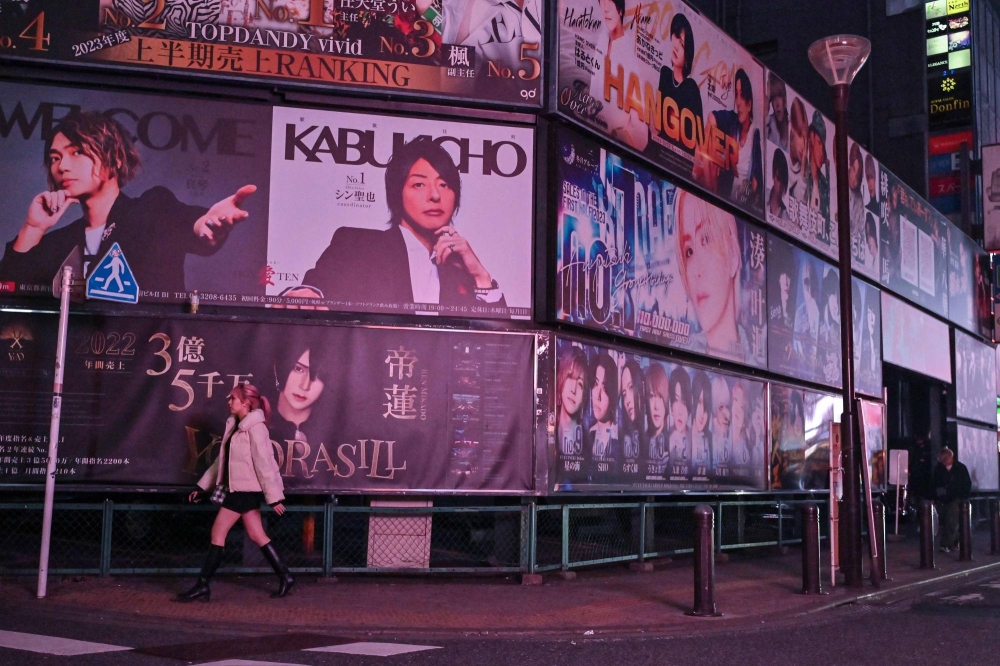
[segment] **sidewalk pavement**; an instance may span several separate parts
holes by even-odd
[[[823,566],[823,596],[801,595],[801,551],[795,547],[782,554],[770,549],[731,551],[716,566],[716,602],[721,618],[697,618],[684,615],[693,605],[693,570],[691,557],[657,563],[652,573],[637,573],[622,565],[579,571],[574,581],[547,574],[541,586],[520,585],[520,576],[493,578],[342,576],[335,582],[321,582],[315,576],[301,575],[295,590],[285,599],[268,598],[277,585],[274,576],[218,576],[212,583],[212,603],[174,603],[174,594],[187,588],[194,580],[171,577],[64,578],[51,580],[47,600],[34,599],[34,578],[8,578],[2,583],[6,608],[22,608],[64,616],[116,618],[154,622],[166,628],[175,623],[282,630],[334,632],[346,636],[471,636],[614,635],[687,634],[730,630],[819,611],[882,593],[902,590],[950,577],[1000,570],[1000,556],[989,556],[989,533],[974,532],[973,562],[959,562],[957,552],[937,554],[937,570],[920,570],[918,536],[887,544],[889,580],[878,591],[868,582],[861,589],[829,588],[829,567]],[[828,544],[823,542],[823,561],[828,564]]]

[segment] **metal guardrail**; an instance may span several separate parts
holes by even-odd
[[[539,504],[533,500],[520,505],[400,508],[339,506],[330,501],[323,504],[290,506],[281,518],[264,508],[265,525],[274,543],[294,572],[329,576],[339,573],[535,573],[687,554],[693,551],[693,509],[700,502],[682,501],[563,504]],[[216,509],[210,505],[115,503],[109,500],[98,503],[65,503],[55,505],[49,573],[60,575],[196,574],[200,570]],[[769,499],[712,502],[716,517],[716,551],[800,544],[799,506],[814,499]],[[0,503],[0,575],[36,574],[42,512],[42,503]],[[222,572],[239,573],[271,572],[262,555],[237,524],[228,537]],[[974,498],[974,516],[983,521],[987,515],[987,496]],[[819,501],[822,538],[828,535],[827,504]],[[406,562],[396,566],[385,566],[384,561]]]

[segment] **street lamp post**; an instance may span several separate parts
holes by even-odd
[[[808,48],[809,61],[831,87],[834,97],[835,157],[837,188],[842,370],[843,388],[843,413],[841,421],[841,438],[844,461],[842,520],[845,524],[842,568],[848,588],[863,586],[860,497],[858,457],[854,427],[855,411],[851,265],[851,241],[848,168],[847,114],[850,85],[870,54],[870,42],[863,37],[850,35],[837,35],[819,39]]]

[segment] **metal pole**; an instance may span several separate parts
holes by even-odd
[[[806,502],[801,508],[803,527],[802,562],[802,573],[803,583],[802,594],[822,594],[821,583],[821,578],[819,512],[816,504],[812,502]]]
[[[972,554],[972,538],[971,534],[972,506],[968,499],[960,501],[960,546],[959,561],[970,561],[973,559]]]
[[[925,569],[935,569],[935,539],[934,518],[935,508],[933,502],[929,500],[922,500],[919,509],[920,537],[920,568]]]
[[[876,572],[879,578],[884,581],[890,580],[887,575],[887,556],[885,548],[885,534],[886,530],[884,506],[880,500],[873,503],[873,509],[875,532],[875,542],[877,546],[877,565]]]
[[[37,597],[42,600],[46,595],[55,481],[61,413],[66,344],[70,296],[73,274],[72,267],[64,265],[60,297],[60,311],[53,390],[43,514],[43,519],[37,588]]]
[[[848,125],[847,116],[849,93],[849,84],[840,84],[832,87],[834,99],[835,147],[837,182],[839,264],[840,293],[843,415],[841,421],[841,436],[844,474],[843,485],[843,514],[840,519],[845,522],[842,569],[847,587],[861,587],[863,583],[861,542],[861,519],[859,501],[859,471],[854,432],[854,397],[852,295],[851,266],[850,210],[848,184]]]
[[[715,561],[714,542],[714,514],[711,506],[707,504],[700,504],[695,507],[694,512],[695,525],[694,546],[694,608],[687,615],[716,617],[722,614],[717,612],[714,594],[714,567]]]
[[[894,533],[897,537],[899,534],[899,522],[900,500],[900,486],[898,483],[896,486],[895,520],[895,524]]]
[[[1000,554],[1000,502],[995,498],[991,498],[989,503],[991,534],[991,554],[996,555]]]

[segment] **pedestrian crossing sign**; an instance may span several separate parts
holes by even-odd
[[[137,303],[139,294],[139,288],[132,272],[117,241],[111,247],[92,272],[86,282],[86,297],[91,298],[133,304]]]

